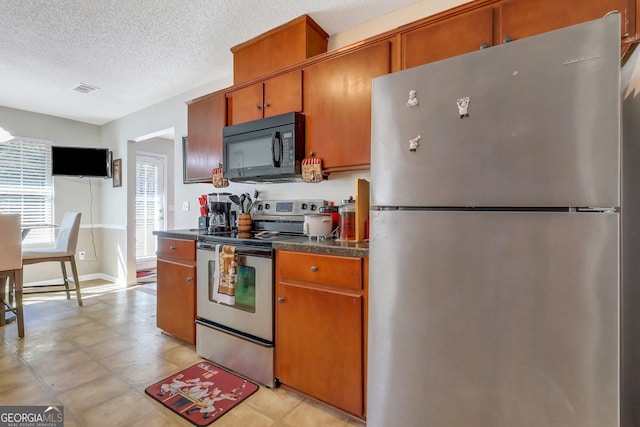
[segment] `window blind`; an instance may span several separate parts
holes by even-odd
[[[151,256],[155,255],[156,247],[156,240],[152,234],[156,224],[157,208],[156,203],[157,199],[158,167],[156,164],[137,160],[136,165],[136,255],[138,258]]]
[[[53,182],[51,172],[51,142],[34,140],[23,138],[17,138],[0,144],[0,213],[20,213],[23,226],[35,226],[39,224],[53,224]],[[23,242],[24,245],[35,244],[51,244],[54,240],[54,228],[33,228]]]

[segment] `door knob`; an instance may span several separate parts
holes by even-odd
[[[277,298],[278,303],[282,303],[286,300],[285,299],[284,297],[278,297],[278,300]]]
[[[314,265],[315,266],[311,266],[311,270],[312,272],[316,272],[318,271],[318,267]]]

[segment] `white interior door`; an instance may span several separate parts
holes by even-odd
[[[156,239],[152,231],[166,228],[165,166],[166,162],[164,156],[147,153],[143,154],[139,152],[136,157],[136,259],[138,264],[155,259],[157,246]]]

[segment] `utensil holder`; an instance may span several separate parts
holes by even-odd
[[[251,215],[247,213],[240,213],[238,216],[238,231],[241,232],[250,232],[252,227],[252,222]]]

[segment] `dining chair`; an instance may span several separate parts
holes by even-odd
[[[32,250],[22,250],[22,259],[23,265],[28,265],[46,262],[60,262],[64,281],[60,286],[64,286],[68,299],[70,299],[70,288],[70,281],[73,281],[79,306],[83,306],[75,258],[80,225],[81,213],[77,212],[66,212],[58,229],[55,247],[51,248]],[[72,271],[73,279],[70,279],[67,274],[66,262],[70,263]],[[49,291],[37,291],[40,292],[51,292]]]
[[[6,315],[11,312],[15,314],[18,328],[18,335],[20,338],[24,337],[23,298],[22,261],[21,254],[22,242],[20,216],[19,214],[0,214],[0,235],[2,238],[0,241],[0,266],[0,327],[6,324]]]

